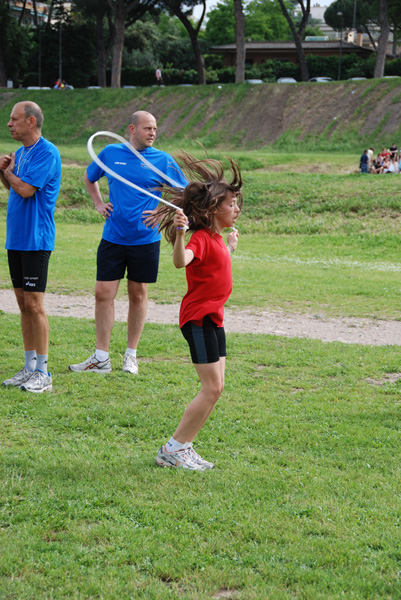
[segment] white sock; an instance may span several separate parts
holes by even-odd
[[[172,436],[168,442],[167,441],[166,448],[168,452],[174,452],[183,449],[185,446],[186,445],[176,441]]]
[[[135,349],[129,348],[127,347],[126,353],[124,354],[129,354],[135,358],[136,358],[137,351],[136,347]]]
[[[48,355],[43,355],[37,354],[37,358],[36,369],[46,374],[48,373],[47,368],[48,359]]]
[[[96,348],[95,355],[96,359],[101,362],[102,362],[106,361],[109,357],[109,353],[105,351],[97,349]]]
[[[28,370],[33,371],[36,369],[37,358],[36,351],[37,350],[33,350],[31,351],[25,351],[25,366]]]

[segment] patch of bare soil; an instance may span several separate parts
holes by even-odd
[[[309,314],[291,314],[284,311],[275,311],[226,309],[225,318],[225,328],[227,332],[262,334],[290,337],[318,339],[327,342],[337,342],[377,346],[390,345],[401,345],[401,322],[397,321],[354,318],[345,317],[339,318],[327,317],[321,314],[317,315]],[[76,296],[52,294],[45,294],[45,303],[47,314],[54,316],[94,319],[94,296]],[[178,324],[179,304],[157,304],[151,301],[148,306],[147,323]],[[9,290],[0,290],[0,302],[1,310],[8,313],[18,314],[18,309],[13,292]],[[116,321],[127,321],[128,311],[128,302],[123,300],[116,300],[115,305]]]

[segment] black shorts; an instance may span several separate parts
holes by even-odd
[[[9,270],[12,282],[14,288],[22,288],[24,292],[45,292],[47,282],[48,268],[51,251],[40,250],[38,251],[26,251],[8,250],[8,258]]]
[[[205,364],[218,362],[221,357],[226,357],[226,343],[224,327],[219,327],[213,322],[209,316],[205,316],[203,320],[202,326],[196,325],[190,321],[183,325],[181,329],[183,335],[189,345],[192,362],[196,364]]]
[[[125,272],[127,269],[127,279],[139,283],[154,283],[157,279],[159,262],[160,246],[160,241],[149,244],[134,246],[127,246],[112,243],[102,239],[99,245],[97,255],[97,281],[109,281],[120,280],[124,278]]]

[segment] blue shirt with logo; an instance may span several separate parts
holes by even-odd
[[[131,187],[108,174],[93,161],[87,168],[87,176],[91,183],[98,181],[102,176],[107,175],[109,190],[109,199],[113,206],[113,211],[105,223],[103,233],[103,239],[112,243],[124,245],[141,245],[150,244],[160,240],[160,235],[157,228],[146,227],[143,221],[143,211],[152,210],[157,207],[159,201]],[[99,159],[109,168],[120,176],[157,196],[161,198],[161,192],[156,190],[166,181],[145,164],[124,144],[110,144],[100,152]],[[140,152],[149,162],[184,188],[188,182],[175,160],[167,153],[150,147]]]
[[[61,160],[59,151],[53,144],[42,137],[35,145],[19,148],[16,153],[14,173],[25,182],[37,188],[36,192],[29,198],[24,198],[10,187],[7,211],[7,220],[6,249],[22,251],[54,250],[55,238],[55,231],[54,214],[61,181]]]

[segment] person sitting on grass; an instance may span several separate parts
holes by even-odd
[[[237,247],[238,233],[234,227],[241,210],[243,200],[241,193],[242,181],[239,167],[229,158],[232,182],[225,181],[222,163],[209,159],[198,160],[185,153],[179,157],[190,182],[185,189],[167,188],[167,198],[183,210],[172,213],[171,207],[162,206],[154,212],[167,241],[173,245],[173,261],[176,268],[185,268],[188,288],[180,307],[179,326],[189,346],[191,357],[201,383],[201,389],[186,409],[177,428],[168,442],[161,447],[156,457],[156,464],[162,467],[171,467],[202,471],[213,468],[213,464],[199,456],[192,445],[194,439],[209,417],[223,390],[225,373],[226,342],[223,323],[224,305],[232,291],[232,277],[231,256]],[[233,228],[232,232],[228,233],[226,245],[221,234],[224,228]],[[185,246],[185,236],[187,228],[193,234]],[[149,217],[146,224],[154,224]]]
[[[372,172],[375,174],[382,174],[383,170],[383,160],[381,154],[378,154],[374,163],[372,166]]]

